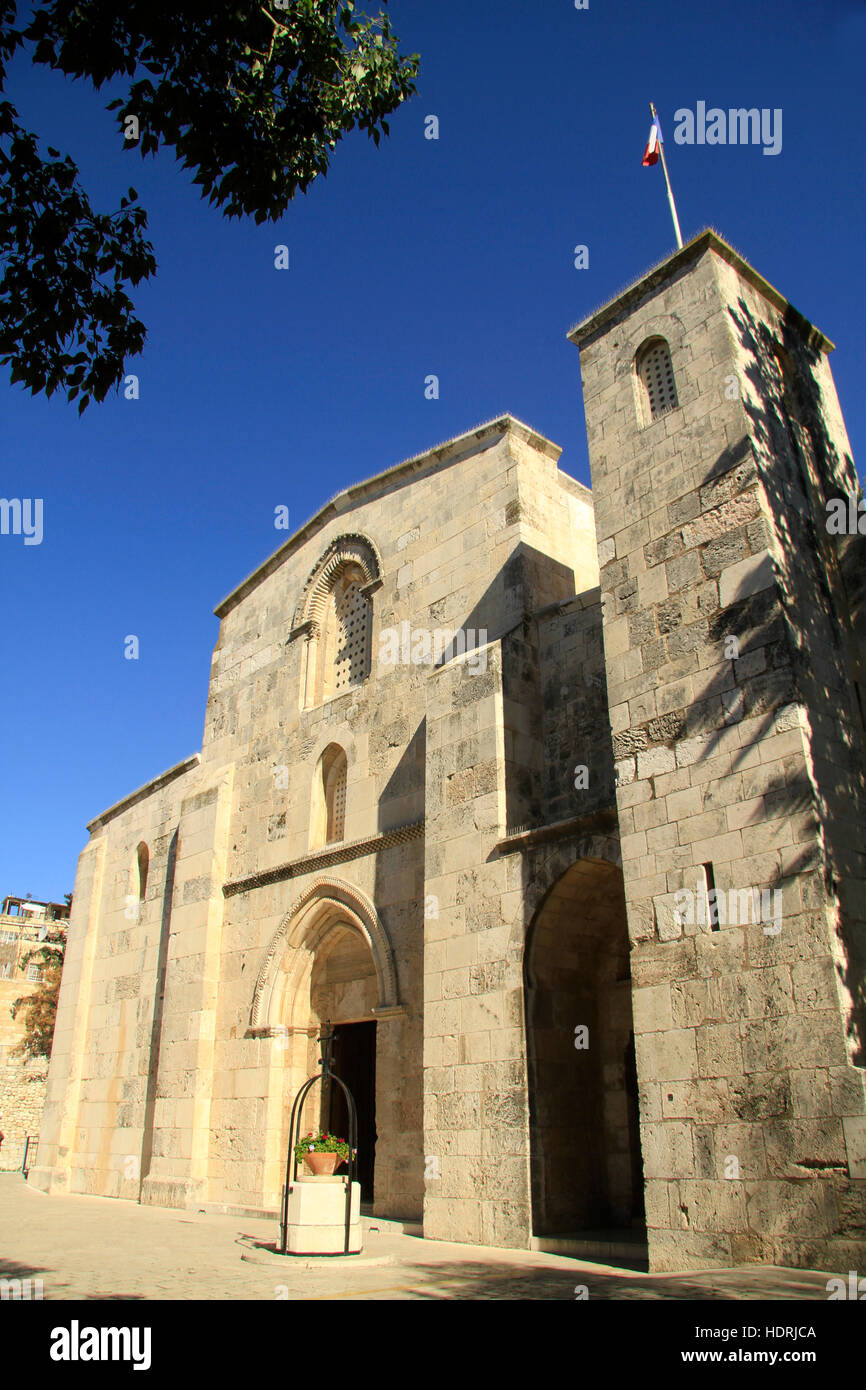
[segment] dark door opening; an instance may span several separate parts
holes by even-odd
[[[578,860],[554,883],[535,916],[528,935],[524,967],[529,1078],[533,1233],[538,1236],[566,1236],[642,1225],[643,1197],[639,1104],[628,959],[629,945],[621,870],[608,860]]]
[[[333,1052],[333,1071],[345,1082],[355,1099],[358,1119],[358,1156],[357,1179],[360,1183],[362,1201],[373,1201],[375,1148],[377,1135],[375,1117],[376,1021],[350,1024],[336,1024]],[[349,1134],[348,1111],[345,1098],[339,1086],[332,1084],[327,1123],[327,1131],[348,1140]]]

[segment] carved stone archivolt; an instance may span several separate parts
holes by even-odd
[[[284,917],[269,944],[256,981],[247,1036],[261,1036],[263,1031],[285,1024],[285,1018],[276,1016],[286,992],[276,988],[281,974],[286,974],[290,994],[298,986],[317,947],[335,925],[349,925],[359,932],[370,949],[376,973],[378,1000],[376,1012],[400,1009],[393,952],[389,938],[372,902],[356,887],[340,880],[324,878],[315,881],[296,901]]]
[[[290,640],[305,635],[312,640],[320,634],[330,592],[341,569],[348,564],[358,566],[364,574],[363,593],[370,594],[381,585],[382,565],[376,546],[367,538],[358,534],[344,534],[335,539],[320,558],[307,580],[293,618]]]

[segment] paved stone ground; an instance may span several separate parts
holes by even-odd
[[[827,1299],[827,1273],[759,1267],[738,1271],[653,1275],[552,1255],[430,1241],[385,1230],[368,1230],[362,1256],[311,1261],[279,1257],[271,1250],[278,1234],[276,1221],[146,1207],[127,1201],[82,1196],[49,1197],[29,1187],[18,1174],[0,1174],[0,1277],[41,1277],[46,1300],[247,1300],[302,1299],[329,1300],[575,1300],[575,1286],[586,1285],[590,1298],[656,1300]]]

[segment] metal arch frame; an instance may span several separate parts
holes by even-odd
[[[349,1255],[352,1192],[356,1163],[357,1133],[357,1107],[351,1092],[346,1084],[330,1067],[330,1044],[335,1035],[329,1031],[319,1040],[323,1042],[321,1063],[322,1071],[307,1080],[296,1095],[292,1109],[286,1167],[286,1178],[283,1191],[280,1249],[282,1255],[288,1255],[288,1203],[292,1182],[297,1180],[298,1159],[295,1153],[295,1144],[301,1141],[299,1132],[303,1105],[312,1087],[327,1080],[333,1080],[340,1086],[346,1099],[349,1118],[349,1141],[348,1174],[346,1180],[345,1221],[344,1232],[344,1255]]]

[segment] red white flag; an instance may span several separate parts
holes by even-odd
[[[641,164],[645,167],[661,162],[666,188],[667,195],[676,237],[678,249],[683,245],[680,226],[669,178],[663,148],[663,134],[655,106],[651,101],[650,106],[652,118],[652,123],[649,136]]]
[[[662,140],[660,124],[657,117],[653,121],[642,161],[643,166],[653,166],[659,159],[659,148]]]

